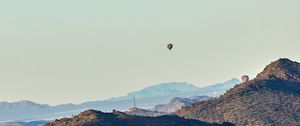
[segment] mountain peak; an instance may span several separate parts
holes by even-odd
[[[163,83],[156,85],[150,86],[138,91],[131,92],[129,93],[125,96],[120,97],[116,98],[112,98],[111,100],[120,99],[132,99],[133,96],[138,99],[145,98],[151,98],[161,96],[165,96],[177,94],[186,92],[197,91],[199,88],[189,83],[183,82],[171,82],[167,83]]]
[[[300,80],[300,63],[296,62],[286,58],[281,58],[276,61],[273,62],[266,66],[264,70],[260,73],[257,75],[257,79],[269,79],[276,78],[288,81],[294,81],[299,82]]]
[[[8,103],[10,102],[0,102],[0,110],[11,111],[18,111],[24,109],[34,109],[45,108],[50,107],[49,105],[45,104],[39,104],[31,101],[25,100],[21,100],[23,101],[14,102]]]

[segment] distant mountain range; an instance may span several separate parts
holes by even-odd
[[[196,103],[183,108],[177,111],[176,114],[185,118],[191,119],[195,119],[212,123],[217,123],[230,122],[238,126],[247,126],[245,125],[254,126],[300,126],[300,63],[294,62],[288,59],[280,59],[270,64],[252,80],[238,85],[231,89],[223,95],[213,100],[205,101]]]
[[[15,121],[17,122],[10,122],[0,123],[0,126],[41,126],[49,122],[47,121],[33,121],[25,122],[21,122]]]
[[[171,95],[179,93],[185,93],[197,91],[199,90],[199,88],[191,84],[183,82],[179,83],[180,82],[171,82],[169,83],[163,83],[161,84],[148,87],[145,88],[139,91],[135,91],[135,92],[128,93],[128,95],[116,98],[112,98],[109,100],[117,100],[132,99],[133,96],[138,99],[145,98],[158,97]]]
[[[0,102],[0,111],[18,111],[26,109],[28,110],[41,109],[45,108],[50,107],[49,105],[45,104],[38,104],[31,101],[28,101],[24,100],[22,101],[9,103],[7,102]]]
[[[143,116],[146,117],[156,117],[164,115],[168,115],[168,113],[153,111],[153,110],[138,108],[130,108],[129,110],[124,112],[125,113],[129,115]]]
[[[234,78],[224,83],[219,83],[211,86],[200,88],[196,87],[191,84],[185,83],[180,83],[176,82],[159,84],[154,86],[148,87],[139,91],[128,93],[128,95],[116,98],[112,98],[107,100],[86,102],[81,104],[76,105],[72,104],[66,104],[54,106],[50,106],[45,104],[39,104],[29,101],[23,101],[10,103],[6,102],[0,102],[0,121],[21,121],[44,120],[51,120],[56,118],[69,117],[82,111],[88,109],[92,109],[106,111],[110,111],[113,109],[125,111],[132,107],[133,105],[132,97],[135,96],[137,103],[137,107],[144,108],[152,108],[156,105],[161,104],[166,104],[175,97],[184,97],[182,98],[198,95],[218,96],[240,82],[238,79]]]

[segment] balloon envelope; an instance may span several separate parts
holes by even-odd
[[[167,47],[170,51],[173,47],[173,44],[168,44]]]
[[[249,81],[249,76],[248,75],[244,75],[241,77],[242,83]]]

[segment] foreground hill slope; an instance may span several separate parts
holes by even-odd
[[[77,116],[75,116],[72,118],[64,118],[44,125],[47,126],[231,126],[233,125],[228,123],[220,124],[210,124],[208,123],[195,120],[190,120],[181,118],[177,116],[172,116],[150,117],[145,117],[128,115],[124,113],[121,112],[105,113],[98,111],[92,110],[88,110],[83,112]]]
[[[183,117],[191,119],[196,119],[204,121],[217,123],[230,122],[240,126],[249,125],[269,125],[286,126],[288,125],[293,126],[300,125],[300,64],[289,60],[290,59],[279,59],[266,67],[255,79],[238,85],[231,89],[219,98],[212,100],[197,103],[183,108],[177,111],[176,114]]]

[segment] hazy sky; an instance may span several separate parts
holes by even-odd
[[[175,81],[192,83],[200,87],[248,74],[252,78],[269,63],[281,57],[286,57],[300,62],[300,0],[146,0],[30,0],[1,0],[0,5],[0,101],[32,100],[36,102],[53,104],[68,103],[80,103],[85,101],[106,99],[110,97],[124,95],[131,91],[138,90],[148,86],[164,82],[171,82]],[[166,47],[166,43],[174,43],[174,50],[170,52]]]

